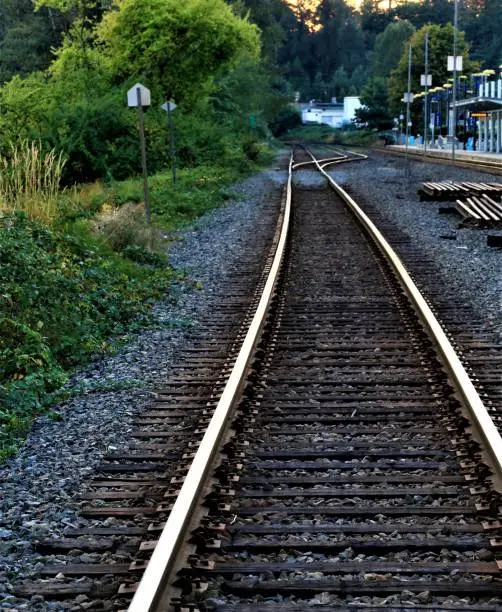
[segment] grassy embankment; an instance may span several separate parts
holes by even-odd
[[[160,237],[163,232],[179,228],[228,199],[228,188],[236,180],[258,168],[258,164],[237,163],[235,167],[203,166],[179,170],[177,189],[173,190],[169,171],[150,178],[155,249],[147,248],[151,239],[143,220],[142,181],[138,178],[106,185],[98,183],[68,190],[59,189],[63,160],[55,155],[43,157],[37,148],[24,145],[24,149],[0,162],[0,374],[0,460],[12,454],[29,430],[34,417],[76,390],[62,389],[70,372],[98,355],[111,351],[126,334],[152,324],[151,309],[154,301],[165,297],[172,283],[180,281],[180,275],[170,267]]]

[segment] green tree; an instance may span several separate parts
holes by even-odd
[[[349,76],[345,68],[341,67],[336,70],[330,82],[330,89],[332,96],[341,99],[349,94],[351,84]]]
[[[483,0],[480,2],[473,2],[467,3],[467,7],[460,12],[461,24],[465,29],[467,37],[471,44],[472,57],[482,63],[485,67],[494,68],[498,67],[502,62],[502,8],[500,0]]]
[[[296,19],[290,7],[280,0],[268,0],[264,3],[263,0],[226,0],[234,8],[234,12],[243,18],[249,17],[250,21],[258,26],[261,32],[262,50],[262,54],[264,59],[272,64],[277,62],[279,50],[283,48],[287,45],[288,35],[295,26]]]
[[[376,37],[385,30],[385,29],[394,17],[392,12],[382,10],[374,0],[363,0],[359,8],[361,28],[364,36],[365,47],[367,52],[371,52],[373,49]]]
[[[411,23],[407,21],[396,21],[389,24],[384,31],[376,37],[371,66],[371,72],[373,76],[382,77],[388,77],[397,66],[405,48],[405,44],[411,37],[416,30]]]
[[[362,90],[365,85],[367,81],[368,77],[367,69],[361,64],[354,70],[350,78],[351,87],[355,93],[352,95],[360,95]]]
[[[289,83],[290,83],[292,90],[300,95],[300,99],[306,99],[310,93],[310,81],[309,76],[302,64],[300,58],[296,57],[289,67],[285,69]]]
[[[111,60],[115,79],[120,81],[143,80],[161,96],[173,97],[176,101],[190,103],[212,91],[215,77],[220,70],[231,66],[244,56],[259,57],[259,34],[256,26],[237,17],[223,0],[129,0],[117,0],[116,9],[107,13],[98,28],[99,35]]]
[[[356,110],[357,119],[360,123],[367,124],[369,128],[383,130],[392,127],[392,119],[388,109],[388,97],[387,80],[381,77],[376,76],[371,78],[367,83],[361,94],[361,101],[364,106]]]
[[[314,43],[318,69],[320,68],[323,78],[326,79],[342,66],[349,74],[364,61],[365,52],[363,35],[354,10],[343,0],[322,0],[316,11],[316,23],[319,29],[314,35]]]
[[[428,24],[445,25],[449,23],[453,20],[453,3],[449,0],[423,0],[420,2],[409,1],[398,5],[394,10],[395,16],[402,20],[408,20],[418,29]]]
[[[62,13],[66,13],[70,14],[75,18],[77,17],[81,19],[96,19],[102,16],[103,12],[112,6],[112,0],[34,0],[34,3],[36,10],[46,6],[49,10],[54,9]]]
[[[409,41],[412,47],[412,71],[411,92],[417,92],[421,90],[420,77],[424,69],[424,45],[425,33],[429,31],[429,68],[433,86],[439,86],[446,82],[451,75],[447,70],[447,56],[452,54],[453,34],[453,27],[450,23],[445,26],[428,25],[415,32]],[[408,49],[405,48],[398,65],[391,73],[389,81],[389,99],[392,112],[397,112],[400,107],[400,100],[407,89],[408,55]],[[469,47],[463,32],[459,32],[458,41],[458,54],[463,56],[464,72],[468,73],[477,67],[469,59],[468,55]]]
[[[52,58],[51,48],[60,45],[62,34],[67,24],[60,16],[54,14],[46,8],[38,12],[34,12],[31,0],[2,0],[0,7],[0,83],[7,81],[17,74],[27,74],[33,71],[44,69],[48,66]]]

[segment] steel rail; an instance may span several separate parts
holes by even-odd
[[[447,336],[399,257],[375,225],[348,193],[328,174],[316,159],[314,155],[309,151],[318,169],[327,179],[332,188],[347,204],[380,249],[386,256],[396,274],[399,281],[416,309],[417,313],[442,357],[442,361],[453,383],[455,389],[476,426],[477,432],[483,439],[490,463],[497,481],[493,484],[500,492],[500,483],[502,479],[502,438],[479,395]]]
[[[176,563],[177,557],[191,522],[194,510],[198,504],[219,445],[228,424],[229,418],[237,400],[264,323],[275,290],[286,245],[291,211],[293,154],[290,159],[284,213],[281,231],[274,259],[260,300],[229,377],[207,429],[193,460],[183,485],[179,493],[128,610],[132,612],[152,612],[157,609],[160,597],[165,597],[168,579]]]
[[[408,156],[412,159],[426,163],[434,163],[461,168],[472,169],[485,173],[500,175],[502,174],[502,162],[493,161],[493,162],[487,160],[483,161],[477,161],[473,159],[462,159],[457,156],[453,162],[451,158],[436,155],[428,152],[427,154],[412,152],[408,151]],[[391,155],[404,157],[404,152],[387,148],[377,146],[373,149]]]
[[[319,161],[322,163],[338,163],[347,159],[347,155],[340,155],[339,157],[335,157],[325,158]],[[312,165],[316,162],[311,161],[307,161],[305,162],[301,162],[293,165],[293,170],[295,170],[301,167]]]
[[[347,155],[336,149],[333,151],[340,153],[339,157],[328,158],[324,158],[317,161],[325,167],[329,165],[333,165],[346,162],[363,160],[364,159],[368,159],[367,155],[358,153],[348,150],[346,152],[356,157],[354,158],[349,158]],[[315,161],[308,161],[306,162],[301,162],[293,165],[293,170],[303,167],[315,164]]]

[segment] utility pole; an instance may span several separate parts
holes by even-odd
[[[458,0],[454,0],[454,30],[453,53],[454,58],[453,75],[453,97],[452,101],[453,105],[453,110],[452,114],[453,122],[453,126],[452,153],[452,160],[455,161],[456,139],[456,122],[457,118],[456,107],[456,99],[457,77],[457,40],[458,18]]]
[[[425,76],[424,82],[425,80],[424,113],[424,156],[426,155],[427,149],[427,140],[428,104],[428,88],[429,84],[428,63],[428,52],[429,32],[427,31],[425,35],[425,64],[424,68]]]
[[[405,154],[406,166],[408,170],[408,152],[409,130],[411,121],[410,120],[410,106],[412,94],[411,93],[411,71],[412,51],[412,47],[409,43],[408,66],[408,78],[406,100],[406,131]]]

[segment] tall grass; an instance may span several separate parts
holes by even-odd
[[[32,218],[38,218],[46,222],[53,221],[57,215],[57,204],[62,174],[66,161],[62,153],[57,154],[54,149],[44,154],[40,143],[24,141],[17,145],[11,144],[11,150],[9,156],[0,156],[0,210],[5,212],[22,211]]]

